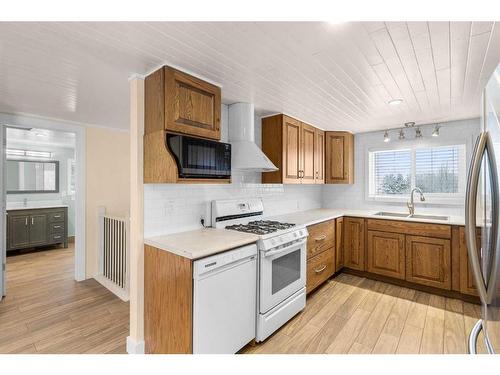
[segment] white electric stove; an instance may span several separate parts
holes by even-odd
[[[259,256],[258,266],[257,321],[256,341],[263,341],[305,307],[306,301],[306,244],[308,233],[306,227],[288,223],[265,220],[263,203],[261,199],[242,199],[240,200],[220,200],[212,202],[212,226],[254,234],[260,236],[258,243]]]

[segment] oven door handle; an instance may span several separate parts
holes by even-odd
[[[296,242],[289,246],[279,249],[266,252],[264,252],[263,256],[267,258],[273,256],[287,252],[291,250],[297,249],[299,248],[306,243],[306,239],[304,239],[297,242]]]

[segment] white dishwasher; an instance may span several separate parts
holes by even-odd
[[[222,354],[230,354],[235,353],[256,337],[257,257],[257,246],[253,244],[195,261],[193,269],[194,289],[193,330],[193,354],[205,353]]]

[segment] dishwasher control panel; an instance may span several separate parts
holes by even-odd
[[[231,250],[211,256],[194,261],[193,273],[193,277],[196,278],[208,272],[245,259],[253,256],[257,256],[257,244],[252,244],[232,250]]]

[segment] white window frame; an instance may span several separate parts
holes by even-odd
[[[74,178],[74,185],[76,188],[76,161],[74,158],[71,158],[67,159],[67,188],[68,196],[70,196],[73,200],[75,196],[76,191],[71,189],[72,185],[72,181]],[[72,173],[73,169],[75,172],[73,175]],[[74,170],[72,167],[74,166]]]
[[[463,205],[465,199],[467,160],[467,147],[466,143],[449,142],[437,145],[433,144],[419,145],[395,145],[395,147],[381,148],[371,148],[366,150],[366,165],[365,169],[367,174],[365,190],[365,199],[368,201],[400,203],[407,202],[409,197],[407,194],[397,195],[375,195],[371,193],[374,187],[374,174],[370,172],[372,171],[372,162],[371,153],[383,151],[396,151],[411,150],[411,188],[415,187],[416,169],[415,155],[417,149],[441,148],[453,146],[457,146],[461,148],[460,152],[458,188],[459,193],[425,193],[426,200],[425,204],[436,205],[444,204],[447,205]]]

